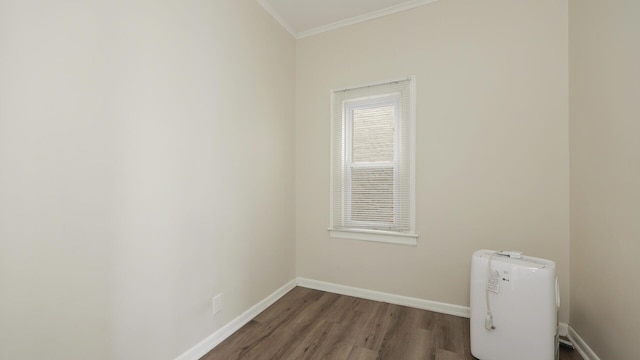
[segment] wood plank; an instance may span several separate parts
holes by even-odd
[[[293,360],[302,359],[327,359],[346,360],[351,352],[353,347],[351,342],[344,338],[348,339],[347,332],[349,327],[342,324],[320,320],[317,324],[309,333],[302,342],[296,349],[287,359]]]
[[[435,356],[435,360],[466,360],[467,358],[461,355],[442,349],[437,349]]]
[[[389,304],[374,301],[364,300],[361,307],[356,310],[361,314],[354,325],[354,329],[351,335],[353,337],[354,347],[378,351],[384,339],[387,322],[390,321],[388,310]]]
[[[388,360],[401,359],[434,360],[434,351],[432,337],[429,330],[414,328],[399,328],[392,332],[389,332],[379,351],[379,359]]]
[[[347,359],[348,360],[374,360],[378,359],[378,355],[377,351],[374,351],[370,349],[357,347],[359,348],[354,348]]]

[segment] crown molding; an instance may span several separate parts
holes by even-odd
[[[432,3],[440,0],[416,0],[407,2],[386,8],[371,12],[358,16],[299,32],[295,30],[293,26],[282,17],[270,4],[267,0],[256,0],[274,19],[296,39],[300,39],[306,37],[333,30],[343,27],[371,20],[414,8],[420,6]]]
[[[440,1],[438,0],[417,0],[400,4],[361,15],[311,29],[299,32],[295,35],[296,39],[300,39],[306,37],[348,26],[382,17],[424,5]]]

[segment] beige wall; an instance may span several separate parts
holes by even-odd
[[[560,321],[569,322],[568,300],[571,287],[571,325],[603,359],[633,358],[640,350],[634,336],[640,332],[638,261],[640,228],[635,218],[640,196],[637,152],[640,42],[639,4],[629,1],[602,2],[587,0],[532,2],[449,0],[300,40],[296,42],[253,1],[161,1],[28,2],[0,1],[0,290],[0,358],[95,359],[174,358],[297,275],[309,278],[467,306],[470,253],[479,248],[513,248],[558,262],[563,302]],[[329,144],[329,90],[412,74],[418,80],[417,191],[419,246],[410,247],[328,238]],[[211,316],[211,296],[224,292],[224,312]],[[569,200],[569,136],[571,145],[571,204]],[[571,245],[569,249],[569,208],[571,212]],[[569,287],[569,250],[572,280]]]
[[[170,359],[179,355],[295,277],[294,208],[294,157],[295,41],[253,0],[215,1],[27,1],[0,1],[0,318],[0,359]],[[215,317],[211,313],[211,297],[222,291],[224,311]]]
[[[619,1],[571,0],[570,5],[570,75],[571,197],[571,325],[598,355],[602,359],[636,359],[640,353],[638,338],[640,331],[640,282],[638,278],[640,271],[640,220],[640,143],[637,138],[640,133],[640,67],[640,1]]]
[[[567,25],[568,11],[567,1],[499,1],[447,0],[375,20],[301,39],[297,44],[296,158],[296,231],[298,276],[396,294],[468,306],[470,258],[476,249],[519,249],[530,255],[555,260],[558,265],[563,303],[559,320],[568,323],[569,271],[568,53]],[[417,75],[417,229],[420,235],[418,247],[412,247],[329,238],[327,230],[329,223],[329,195],[330,89],[345,87],[405,76]]]

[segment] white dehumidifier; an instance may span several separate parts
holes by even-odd
[[[526,256],[519,252],[503,251],[479,250],[472,255],[470,298],[470,307],[471,311],[470,324],[471,354],[481,360],[558,360],[558,323],[557,316],[560,302],[556,266],[553,261]]]

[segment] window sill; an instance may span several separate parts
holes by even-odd
[[[337,238],[341,238],[366,241],[386,243],[402,245],[416,246],[418,235],[416,234],[410,234],[386,231],[365,230],[353,229],[342,229],[338,230],[329,228],[330,237]]]

